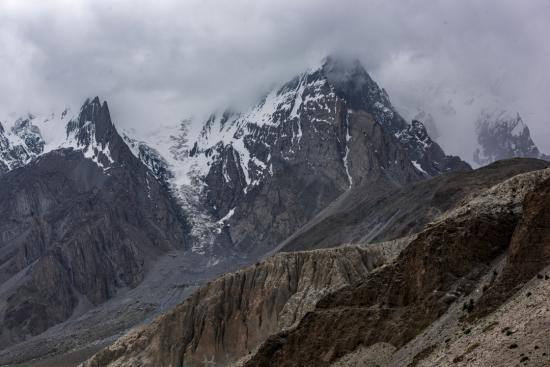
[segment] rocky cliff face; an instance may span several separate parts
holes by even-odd
[[[299,252],[279,255],[235,273],[229,274],[211,282],[174,310],[156,320],[149,326],[137,329],[88,361],[83,366],[167,366],[172,365],[201,366],[207,363],[218,365],[226,365],[250,353],[270,335],[279,330],[288,328],[312,309],[317,301],[329,292],[364,279],[370,271],[390,261],[403,246],[402,241],[364,247],[357,246],[309,253]]]
[[[4,346],[42,332],[52,326],[69,318],[77,307],[100,304],[111,298],[120,288],[137,286],[155,257],[171,249],[188,247],[186,223],[182,210],[174,204],[169,193],[142,163],[133,156],[111,122],[107,105],[95,99],[84,103],[78,118],[68,121],[66,133],[69,148],[55,150],[41,156],[24,166],[14,169],[0,177],[0,215],[3,219],[0,224],[0,316],[0,345]]]
[[[486,314],[501,305],[521,287],[537,275],[541,274],[550,263],[550,180],[546,182],[535,190],[528,193],[524,202],[523,215],[515,231],[511,241],[506,260],[500,275],[480,300],[479,314]]]
[[[546,342],[550,336],[550,332],[547,327],[550,317],[547,300],[550,293],[550,262],[547,255],[550,242],[548,236],[548,212],[550,208],[550,181],[546,179],[531,190],[530,185],[524,186],[513,180],[508,182],[516,191],[502,187],[496,198],[506,197],[505,192],[525,197],[521,217],[515,228],[504,255],[492,262],[490,271],[478,281],[475,290],[467,297],[451,306],[448,312],[402,348],[394,351],[386,366],[400,366],[410,364],[417,366],[501,366],[516,365],[547,366],[550,362],[550,348]],[[369,353],[363,347],[352,359],[356,363],[361,363]]]
[[[511,114],[505,111],[488,112],[484,110],[478,120],[476,130],[478,137],[479,147],[474,154],[474,161],[481,166],[498,160],[507,159],[515,157],[525,157],[549,160],[550,157],[541,153],[533,141],[531,137],[529,128],[522,119],[519,113]]]

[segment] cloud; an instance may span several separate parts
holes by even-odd
[[[202,116],[212,109],[225,105],[248,105],[272,85],[285,81],[333,51],[356,55],[382,87],[387,89],[395,105],[409,118],[420,108],[433,114],[443,131],[442,141],[449,151],[466,155],[473,144],[472,126],[477,110],[485,106],[498,105],[521,112],[534,133],[536,141],[544,150],[550,151],[550,117],[546,96],[550,95],[550,45],[545,38],[550,32],[550,2],[546,0],[523,2],[511,0],[471,0],[331,1],[327,0],[275,1],[241,0],[225,1],[203,0],[108,1],[104,0],[54,0],[37,2],[30,0],[3,0],[0,4],[0,115],[61,108],[66,105],[78,106],[86,96],[98,95],[108,100],[116,122],[124,127],[148,130],[159,124],[174,123],[188,115]]]

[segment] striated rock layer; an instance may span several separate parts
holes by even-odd
[[[406,240],[366,247],[356,246],[312,252],[300,252],[276,255],[263,262],[212,281],[175,309],[156,320],[150,325],[136,330],[99,353],[82,366],[89,366],[202,366],[205,361],[225,365],[251,352],[270,335],[282,329],[289,327],[312,309],[317,301],[329,292],[365,279],[369,272],[391,260],[407,241]]]

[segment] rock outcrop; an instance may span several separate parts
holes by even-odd
[[[437,141],[441,136],[440,132],[434,118],[431,113],[427,113],[426,111],[420,110],[418,112],[413,118],[415,120],[421,121],[426,128],[430,136],[433,140]]]
[[[413,120],[410,126],[396,133],[396,136],[406,149],[414,166],[426,175],[432,177],[437,175],[442,172],[457,171],[457,172],[470,170],[469,165],[456,156],[447,156],[438,144],[434,142],[429,135],[423,123],[417,120]]]
[[[516,228],[509,247],[505,263],[501,272],[492,285],[479,301],[478,314],[484,315],[492,311],[501,305],[535,276],[541,274],[546,267],[550,266],[550,180],[546,182],[532,192],[528,193],[524,205],[522,219]]]

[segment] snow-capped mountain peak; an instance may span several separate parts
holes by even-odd
[[[386,92],[374,82],[358,61],[327,57],[320,67],[308,70],[267,93],[255,106],[243,111],[223,110],[210,116],[195,136],[189,136],[185,124],[175,129],[164,129],[158,135],[136,139],[128,134],[125,139],[135,153],[161,180],[165,180],[186,210],[195,214],[190,216],[191,224],[204,246],[195,250],[204,253],[212,241],[211,232],[221,231],[229,235],[231,243],[236,247],[271,246],[282,238],[282,233],[303,223],[320,208],[345,191],[383,179],[390,185],[399,185],[451,170],[470,169],[460,158],[446,156],[437,143],[433,142],[420,122],[407,123],[392,105]],[[291,223],[286,223],[285,214],[295,211],[298,219]],[[257,233],[265,233],[266,238],[259,238]],[[257,229],[254,235],[249,230],[253,227]]]
[[[66,148],[72,147],[77,150],[81,150],[86,158],[91,159],[104,169],[107,169],[109,165],[113,163],[109,144],[113,135],[116,131],[110,119],[107,103],[101,103],[97,96],[92,100],[87,100],[81,108],[78,118],[69,120],[66,126],[67,140],[60,146]]]
[[[530,131],[528,127],[519,114],[503,110],[488,111],[484,110],[480,115],[476,124],[476,130],[479,145],[474,154],[474,160],[477,164],[482,165],[488,164],[494,161],[516,157],[523,157],[545,159],[550,158],[541,153],[531,138]]]
[[[4,123],[0,125],[0,173],[6,172],[26,164],[45,153],[62,148],[70,148],[82,151],[86,157],[92,160],[105,170],[113,161],[111,155],[109,143],[116,131],[110,119],[106,101],[102,104],[97,96],[94,100],[87,99],[77,116],[70,116],[70,108],[67,108],[59,114],[52,113],[44,117],[29,114],[25,117],[17,119],[12,124]]]
[[[137,137],[126,131],[121,138],[110,120],[107,104],[95,99],[86,101],[75,118],[63,113],[59,118],[35,119],[28,124],[18,123],[17,128],[27,139],[26,151],[41,150],[33,156],[21,158],[18,164],[25,164],[34,157],[56,148],[70,148],[80,151],[107,172],[127,148],[147,166],[152,174],[169,188],[177,202],[188,214],[191,236],[195,238],[193,252],[212,255],[215,246],[229,242],[228,250],[250,255],[262,253],[278,243],[344,192],[366,185],[374,187],[397,187],[447,171],[470,169],[460,158],[446,156],[437,143],[433,142],[420,122],[407,123],[392,105],[387,93],[374,82],[359,62],[328,57],[320,68],[310,69],[267,93],[257,104],[244,111],[229,111],[212,114],[194,136],[190,135],[189,120],[160,129],[158,133]],[[10,152],[12,144],[4,144],[4,139],[0,143],[9,147],[1,152]]]

